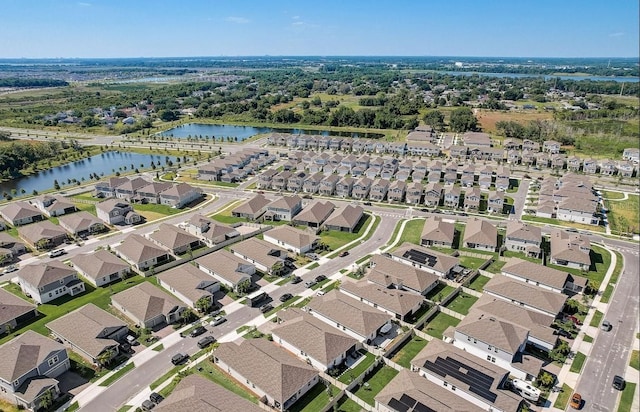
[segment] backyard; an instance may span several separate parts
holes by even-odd
[[[366,357],[360,361],[354,368],[348,369],[341,374],[338,379],[341,383],[349,384],[354,379],[358,377],[366,370],[372,365],[375,360],[375,356],[370,353],[365,351],[364,356]]]
[[[411,360],[427,345],[428,341],[424,339],[417,336],[413,336],[412,338],[407,340],[399,349],[394,355],[391,359],[398,364],[404,367],[409,369]]]
[[[314,412],[323,410],[324,406],[328,404],[331,399],[339,393],[339,389],[331,384],[328,388],[324,383],[319,382],[310,390],[299,399],[292,405],[288,409],[289,412]]]
[[[571,273],[577,276],[586,277],[588,280],[593,282],[596,289],[599,289],[609,267],[611,263],[611,256],[608,251],[596,245],[592,245],[590,254],[591,262],[591,266],[588,272],[584,272],[579,269],[570,268],[563,266],[559,266],[550,264],[547,266],[563,271]]]
[[[471,307],[478,299],[477,297],[461,292],[455,298],[445,305],[446,308],[452,310],[456,312],[464,315],[468,314]]]
[[[469,283],[468,288],[479,292],[482,292],[484,287],[488,282],[490,279],[489,277],[481,275],[479,275],[474,278],[472,282]]]
[[[425,298],[432,301],[439,302],[453,292],[456,289],[444,283],[437,283],[439,284],[435,287],[425,295]]]
[[[461,320],[451,316],[443,313],[442,312],[438,312],[423,328],[422,330],[429,335],[439,339],[442,339],[444,331],[450,326],[455,326],[459,324]]]
[[[398,371],[388,366],[382,364],[375,369],[374,369],[368,377],[366,377],[363,383],[355,393],[359,398],[371,405],[375,405],[374,397],[398,374]]]

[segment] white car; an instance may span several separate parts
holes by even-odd
[[[18,270],[20,269],[17,266],[13,265],[8,265],[2,272],[2,274],[6,274],[11,273]]]
[[[226,318],[222,316],[215,316],[211,322],[210,323],[211,326],[216,326],[226,322]]]

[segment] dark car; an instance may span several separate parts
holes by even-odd
[[[201,349],[202,349],[210,345],[215,342],[216,339],[212,336],[205,336],[197,342],[197,346]]]
[[[552,332],[556,335],[562,336],[563,337],[572,338],[572,334],[569,332],[563,329],[557,329]]]
[[[427,212],[430,211],[426,208],[421,208],[420,211],[423,212]]]
[[[171,358],[171,362],[175,365],[177,365],[183,363],[189,357],[185,354],[181,353],[177,353]]]
[[[156,405],[155,403],[149,400],[144,400],[141,406],[142,411],[151,411]]]
[[[368,206],[372,206],[372,203],[370,202],[364,202],[363,205]]]
[[[189,336],[192,337],[196,337],[206,332],[206,328],[202,326],[198,326],[190,332]]]
[[[278,299],[282,302],[285,302],[293,298],[293,295],[290,293],[285,293]]]
[[[291,281],[292,284],[296,284],[301,282],[302,280],[302,278],[298,276],[294,276]]]
[[[320,282],[325,280],[328,278],[324,275],[320,275],[315,278],[316,283],[317,282]]]
[[[349,251],[345,251],[347,250],[344,251],[339,254],[339,257],[345,257],[349,255]]]
[[[266,304],[260,307],[260,309],[261,313],[265,313],[271,311],[273,308],[274,307],[270,304]]]
[[[212,326],[216,326],[226,322],[227,319],[223,316],[217,315],[219,316],[215,316],[210,322],[211,327]]]
[[[152,392],[149,397],[150,401],[155,402],[153,403],[158,404],[164,400],[164,397],[158,393],[154,392]]]
[[[626,385],[626,381],[621,376],[617,375],[615,375],[613,381],[613,387],[618,390],[624,390],[624,389]]]
[[[602,330],[607,331],[611,331],[612,329],[612,325],[608,320],[604,320],[602,323],[601,328]]]

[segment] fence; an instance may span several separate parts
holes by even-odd
[[[440,307],[440,312],[456,318],[462,320],[464,319],[464,315],[444,307]]]

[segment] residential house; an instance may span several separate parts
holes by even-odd
[[[30,264],[22,267],[16,274],[22,291],[26,296],[30,297],[39,304],[43,304],[49,302],[66,295],[75,296],[84,292],[86,287],[83,282],[79,279],[75,270],[59,261],[54,260],[47,262]]]
[[[150,182],[140,177],[134,177],[136,178],[129,179],[120,185],[115,188],[115,193],[116,197],[120,199],[124,199],[128,201],[135,201],[140,199],[136,199],[137,191],[142,188],[148,185]]]
[[[507,150],[521,150],[522,148],[522,143],[520,140],[510,139],[506,139],[503,143],[504,148]]]
[[[446,221],[439,217],[430,216],[426,218],[420,239],[421,245],[426,246],[447,247],[452,249],[455,236],[455,227],[453,222]]]
[[[407,185],[404,181],[398,180],[394,180],[396,181],[391,182],[389,186],[388,193],[387,193],[389,201],[402,202],[404,199],[405,194]]]
[[[446,185],[453,185],[457,182],[458,178],[456,173],[454,172],[446,172],[444,175],[443,180]],[[433,181],[429,177],[429,182]]]
[[[272,202],[261,194],[257,194],[257,195],[232,210],[232,215],[235,217],[239,217],[246,218],[250,220],[255,220],[261,217],[265,213],[267,206]]]
[[[460,199],[460,188],[457,186],[452,186],[445,189],[444,194],[444,205],[448,207],[455,208],[459,207]]]
[[[368,197],[370,192],[373,182],[370,178],[364,177],[357,181],[353,186],[352,193],[352,197],[359,199],[364,199]]]
[[[625,178],[631,178],[633,175],[635,171],[635,164],[630,161],[620,161],[622,162],[617,162],[616,169],[617,167],[617,174]]]
[[[542,151],[545,152],[552,154],[556,154],[560,153],[561,145],[562,144],[558,142],[553,140],[546,140],[548,141],[544,141],[542,147]]]
[[[212,276],[230,289],[235,291],[238,290],[238,285],[249,283],[251,282],[251,276],[255,273],[256,267],[226,250],[222,249],[210,254],[205,255],[195,260],[196,267]]]
[[[458,397],[465,400],[486,411],[504,412],[513,411],[520,411],[524,402],[523,398],[507,389],[507,383],[509,376],[509,371],[491,362],[477,357],[439,339],[434,339],[411,360],[411,369],[432,383],[447,391],[454,391]]]
[[[220,282],[216,279],[191,264],[187,263],[173,268],[161,273],[157,276],[158,284],[193,309],[203,311],[210,307],[214,304],[214,293],[220,291]]]
[[[393,177],[398,181],[402,182],[406,182],[409,178],[411,174],[411,172],[403,170],[401,170],[397,172],[396,171],[395,175],[389,177],[389,178]],[[385,174],[384,178],[387,178]]]
[[[439,277],[446,278],[460,270],[460,259],[423,246],[419,246],[405,241],[400,247],[392,252],[391,257],[393,260],[419,269],[433,274]]]
[[[590,158],[583,160],[583,172],[586,174],[596,174],[598,171],[599,166],[597,160]]]
[[[522,161],[522,157],[519,151],[515,150],[508,150],[507,153],[507,163],[509,164],[513,164],[518,165]]]
[[[369,198],[374,201],[383,201],[386,197],[390,187],[390,183],[388,180],[380,178],[382,179],[378,179],[371,184],[369,195]]]
[[[124,278],[130,273],[130,265],[107,250],[101,249],[92,253],[84,254],[79,254],[71,258],[71,262],[75,270],[86,280],[95,287],[104,286]]]
[[[450,156],[453,158],[466,158],[468,151],[468,147],[464,146],[456,145],[450,147]]]
[[[111,296],[112,306],[123,314],[141,328],[152,328],[165,323],[170,324],[174,323],[180,320],[183,312],[187,309],[185,304],[179,301],[175,298],[158,287],[149,282],[143,282],[137,285]]]
[[[484,293],[530,310],[550,316],[555,319],[563,309],[567,299],[567,295],[554,292],[538,287],[533,284],[520,281],[501,275],[495,275],[484,287]]]
[[[551,167],[555,169],[560,170],[564,169],[566,164],[567,159],[564,155],[556,154],[558,155],[553,155],[551,158]]]
[[[536,217],[552,218],[556,218],[556,206],[555,202],[551,201],[541,201],[538,205],[536,209]]]
[[[18,406],[18,408],[34,411],[42,409],[40,405],[45,396],[51,396],[52,401],[57,400],[61,393],[59,382],[56,378],[70,369],[70,361],[64,345],[33,331],[29,330],[0,346],[0,357],[3,366],[0,370],[0,398]]]
[[[513,258],[501,269],[503,275],[523,282],[533,284],[538,287],[558,293],[579,293],[583,291],[586,285],[586,278],[577,278],[568,272],[555,269],[550,267],[524,260]]]
[[[311,365],[294,357],[285,349],[263,339],[245,340],[239,344],[232,342],[222,343],[214,352],[213,357],[214,361],[222,370],[241,383],[263,400],[264,403],[279,411],[284,411],[289,409],[320,381],[318,373]],[[252,362],[246,362],[249,358]]]
[[[307,306],[307,312],[326,323],[340,330],[361,342],[370,343],[378,334],[383,327],[391,322],[392,316],[391,316],[371,307],[367,304],[351,297],[337,290],[332,290],[324,295],[314,297]]]
[[[294,225],[301,225],[319,229],[329,217],[335,208],[335,206],[332,202],[326,201],[327,202],[318,201],[309,206],[305,207],[293,220]]]
[[[636,147],[632,147],[634,148],[625,148],[622,155],[623,159],[623,160],[627,160],[632,162],[636,164],[640,162],[640,149]]]
[[[35,319],[38,315],[37,306],[24,300],[10,292],[6,291],[4,288],[0,288],[0,335],[6,333],[10,333],[15,330],[18,326],[30,320]]]
[[[364,209],[360,206],[348,205],[341,208],[336,208],[325,222],[325,228],[328,230],[333,230],[349,232],[353,233],[356,229],[364,214]]]
[[[438,276],[433,273],[413,267],[409,267],[398,260],[379,255],[375,255],[371,258],[370,265],[370,270],[366,280],[386,288],[393,288],[407,291],[422,295],[426,295],[430,291],[438,285]]]
[[[43,220],[44,218],[40,210],[28,203],[23,201],[11,202],[0,210],[0,215],[13,226],[20,226]]]
[[[342,178],[338,183],[337,181],[335,192],[336,196],[343,198],[351,197],[355,179],[349,176]]]
[[[507,250],[524,253],[528,256],[533,257],[539,257],[541,252],[542,235],[541,228],[515,220],[508,220],[505,239],[505,246]]]
[[[424,297],[421,295],[401,290],[386,287],[363,280],[358,282],[344,281],[340,286],[340,291],[348,296],[360,301],[398,319],[407,321],[419,311],[425,303]]]
[[[504,198],[504,192],[498,191],[489,192],[487,203],[487,211],[490,213],[496,213],[503,214]]]
[[[102,221],[92,214],[86,211],[81,211],[68,215],[64,215],[59,218],[59,225],[72,235],[81,237],[105,231],[106,227]]]
[[[568,232],[561,230],[553,230],[550,235],[550,241],[551,247],[550,256],[550,263],[556,265],[565,266],[572,268],[588,271],[591,265],[591,256],[590,258],[591,245],[590,240],[585,236],[581,234]]]
[[[281,172],[272,177],[271,185],[272,189],[281,191],[282,190],[286,190],[287,186],[288,180],[292,175],[292,172],[285,170]]]
[[[467,210],[479,210],[480,206],[481,198],[481,193],[480,188],[476,187],[465,192],[464,201],[464,208]]]
[[[406,204],[413,204],[417,205],[422,203],[422,198],[424,191],[423,185],[418,181],[414,181],[407,184],[406,187]]]
[[[160,203],[160,193],[174,186],[169,182],[152,182],[137,190],[135,199],[141,203],[147,203],[156,204]]]
[[[178,183],[160,193],[159,198],[160,204],[166,205],[175,208],[180,209],[202,198],[204,195],[201,189],[190,185],[186,183]]]
[[[293,251],[297,254],[303,254],[314,250],[320,238],[309,231],[300,230],[287,225],[283,225],[264,232],[263,236],[264,240],[281,247],[289,251]]]
[[[39,250],[55,248],[63,243],[68,237],[67,232],[59,226],[55,225],[51,221],[47,220],[24,226],[23,226],[18,229],[19,236],[32,247]]]
[[[556,214],[559,220],[595,225],[599,224],[599,218],[595,216],[599,209],[599,204],[595,197],[587,198],[578,196],[572,197],[568,196],[558,204]]]
[[[266,241],[255,238],[250,238],[241,242],[231,246],[230,251],[237,256],[253,264],[259,270],[268,274],[274,275],[278,275],[284,270],[284,261],[287,256],[287,251]]]
[[[265,220],[283,221],[292,221],[295,216],[302,210],[302,200],[299,196],[295,195],[293,196],[283,196],[267,205],[264,217]]]
[[[126,323],[108,312],[96,306],[92,303],[89,303],[46,324],[52,336],[61,341],[70,349],[77,353],[91,364],[103,366],[119,355],[120,341],[124,340],[130,330]]]
[[[295,192],[295,193],[303,191],[303,186],[306,180],[309,179],[309,174],[304,171],[300,170],[293,173],[288,179],[287,184],[286,190],[291,192]]]
[[[370,156],[366,155],[362,155],[356,159],[356,167],[362,167],[360,168],[366,169],[369,167],[371,159]]]
[[[115,197],[115,189],[129,180],[125,177],[111,177],[106,180],[100,181],[95,184],[95,196],[99,198],[104,198]]]
[[[428,142],[407,142],[407,154],[418,156],[426,156],[435,157],[440,155],[441,151],[440,147],[432,143]]]
[[[465,132],[462,137],[463,142],[465,146],[491,147],[491,138],[488,134],[481,132]]]
[[[529,150],[535,152],[539,151],[540,147],[540,144],[534,141],[528,139],[524,139],[522,145],[523,152],[525,150]]]
[[[497,228],[493,224],[486,220],[481,219],[475,218],[468,219],[464,233],[463,242],[464,247],[474,249],[492,252],[496,251],[497,246]]]
[[[403,368],[375,397],[375,410],[381,412],[416,411],[428,411],[451,412],[463,411],[468,412],[481,412],[485,410],[461,397],[444,387],[437,385],[417,374]]]
[[[203,215],[195,214],[188,220],[184,226],[185,230],[192,235],[199,236],[209,247],[226,241],[233,238],[241,235],[236,229],[220,223]]]
[[[97,204],[96,207],[97,216],[104,222],[109,225],[130,224],[135,224],[142,221],[142,217],[134,211],[131,205],[126,201],[119,199],[108,199]]]
[[[616,165],[616,163],[612,160],[606,159],[601,161],[599,166],[600,172],[601,175],[608,176],[612,176],[617,172]]]
[[[355,354],[360,345],[356,339],[297,308],[287,308],[278,313],[278,325],[272,329],[273,341],[290,352],[320,371],[324,372],[340,366],[347,360],[349,356]]]
[[[336,174],[331,175],[327,176],[319,183],[319,194],[326,196],[333,196],[335,193],[337,184],[340,179],[340,176]]]
[[[578,172],[582,166],[582,159],[576,156],[570,156],[567,160],[567,170],[574,172]]]
[[[308,177],[308,179],[304,180],[303,185],[303,191],[306,193],[316,193],[319,191],[321,183],[325,177],[324,173],[318,172]]]
[[[170,256],[166,249],[158,246],[154,243],[141,235],[135,234],[130,234],[119,245],[114,248],[117,255],[135,267],[139,271],[144,272],[154,267],[170,261]]]
[[[10,235],[5,232],[0,232],[0,255],[4,260],[5,264],[10,262],[17,257],[27,252],[25,245],[16,238]]]
[[[267,169],[260,174],[256,183],[256,187],[259,189],[270,189],[271,187],[273,177],[279,172],[275,169]]]
[[[60,216],[75,212],[77,209],[72,202],[61,196],[44,195],[31,200],[30,203],[35,206],[47,216],[51,217]]]
[[[175,255],[183,254],[200,247],[202,243],[199,238],[174,225],[164,223],[160,225],[158,230],[149,235],[149,239],[159,245],[171,251]]]
[[[443,199],[443,186],[436,182],[429,182],[425,188],[424,200],[424,204],[430,207],[438,207]],[[457,200],[456,203],[457,206]]]

